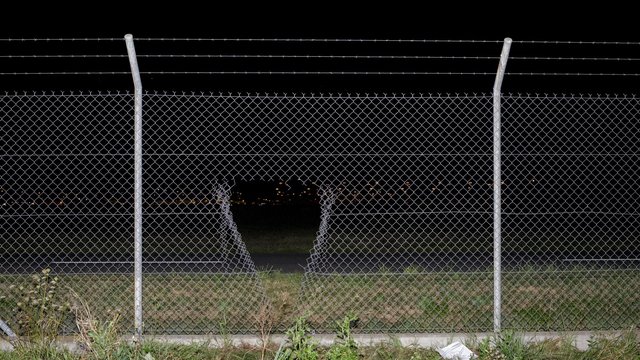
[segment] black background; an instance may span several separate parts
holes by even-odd
[[[640,41],[639,31],[631,10],[610,2],[599,7],[566,4],[566,11],[559,4],[531,3],[489,3],[476,5],[431,3],[409,5],[401,3],[385,4],[384,8],[371,3],[357,4],[308,3],[292,5],[207,3],[201,4],[185,2],[168,7],[157,4],[129,3],[98,3],[91,7],[60,4],[12,4],[8,6],[0,30],[4,38],[104,37],[120,38],[128,32],[138,37],[257,38],[453,39],[501,40],[508,36],[514,39],[511,56],[574,56],[638,57],[640,45],[529,45],[516,42],[520,40],[628,41]],[[434,91],[491,92],[493,76],[357,76],[343,75],[325,76],[307,75],[295,76],[273,75],[143,75],[143,85],[148,90],[356,92],[430,92]],[[137,41],[138,54],[246,54],[425,55],[499,56],[501,44],[293,43],[147,42]],[[162,59],[140,59],[141,71],[307,70],[312,71],[462,71],[495,72],[498,60],[316,60]],[[636,93],[640,77],[585,77],[507,76],[502,92],[543,92]],[[128,75],[72,76],[1,76],[1,90],[131,90],[132,84]],[[1,59],[1,72],[76,71],[129,71],[127,58],[110,59]],[[126,54],[124,42],[1,42],[0,54]],[[560,62],[511,60],[507,72],[550,72],[637,73],[640,62]]]

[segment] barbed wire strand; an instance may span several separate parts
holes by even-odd
[[[640,42],[636,41],[583,41],[561,40],[557,41],[553,40],[513,40],[513,43],[524,44],[559,44],[582,45],[640,45]]]
[[[484,40],[462,39],[349,39],[327,38],[170,38],[161,37],[157,38],[142,37],[133,39],[137,41],[192,41],[197,42],[201,41],[222,42],[344,42],[351,43],[355,42],[406,43],[489,43],[493,44],[502,43],[504,40]],[[640,45],[639,41],[584,41],[562,40],[513,40],[514,43],[523,44],[561,44],[584,45]],[[123,41],[125,37],[117,37],[115,38],[0,38],[0,42],[41,42],[64,41],[76,42],[85,41]]]
[[[495,72],[422,72],[400,71],[395,72],[391,71],[144,71],[140,74],[151,75],[391,75],[455,75],[488,76],[495,76]],[[632,77],[640,76],[640,73],[584,73],[578,72],[574,73],[566,72],[514,72],[506,74],[518,76],[593,76]],[[21,75],[129,75],[132,73],[125,71],[99,71],[77,72],[1,72],[0,76]]]
[[[500,58],[496,56],[452,56],[430,55],[320,55],[280,54],[138,54],[137,58],[276,58],[311,59],[315,58],[324,59],[449,59],[472,60],[495,60]],[[0,55],[0,58],[101,58],[128,58],[127,54],[33,54],[28,55]]]
[[[126,58],[129,56],[125,54],[32,54],[28,55],[0,55],[0,58],[9,59],[14,58],[18,59],[33,58]]]
[[[546,61],[640,61],[640,58],[618,57],[554,57],[532,56],[510,56],[508,60],[523,60]]]
[[[93,41],[124,41],[124,37],[120,38],[0,38],[0,42],[51,42],[68,41],[72,42]]]
[[[411,72],[361,71],[142,71],[141,74],[152,75],[495,75],[495,73],[485,72]],[[125,71],[99,71],[73,72],[63,71],[61,72],[1,72],[0,76],[19,75],[129,75],[132,73]]]
[[[309,54],[138,54],[137,58],[242,58],[309,59],[423,59],[464,60],[495,60],[500,58],[497,56],[458,56],[436,55],[341,55]],[[553,57],[531,56],[512,56],[509,60],[559,61],[640,61],[640,58],[620,57]],[[43,58],[128,58],[127,54],[27,54],[25,55],[0,55],[0,58],[8,59]]]
[[[181,41],[204,42],[332,42],[334,43],[339,42],[352,43],[356,42],[365,43],[502,43],[504,40],[480,40],[462,39],[458,40],[446,39],[349,39],[327,38],[133,38],[137,41]]]

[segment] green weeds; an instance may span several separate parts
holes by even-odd
[[[47,359],[52,357],[55,349],[55,342],[70,312],[70,303],[60,291],[59,278],[50,275],[50,269],[43,269],[41,273],[32,275],[28,284],[14,285],[10,287],[16,300],[14,311],[17,326],[15,330],[18,338],[12,342],[17,354],[22,354],[37,358]]]

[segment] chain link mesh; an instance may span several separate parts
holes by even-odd
[[[145,333],[180,334],[256,331],[261,310],[271,305],[234,220],[230,201],[234,184],[244,181],[296,179],[319,186],[321,221],[314,247],[306,267],[296,314],[305,314],[318,331],[332,330],[333,322],[351,311],[359,316],[358,332],[415,332],[490,331],[493,327],[493,217],[492,210],[493,112],[491,95],[315,95],[181,94],[144,94],[143,252]],[[637,220],[638,101],[633,97],[503,96],[503,326],[521,330],[576,330],[621,329],[638,323],[640,313]],[[133,99],[131,95],[101,94],[93,95],[1,95],[2,145],[2,209],[1,292],[9,294],[8,285],[26,282],[29,274],[47,267],[86,298],[97,314],[120,308],[128,330],[133,320]],[[17,299],[11,295],[0,300],[0,318],[11,319]]]
[[[37,273],[46,268],[61,278],[61,283],[74,289],[98,313],[103,314],[109,311],[122,311],[125,327],[132,327],[133,257],[133,153],[131,127],[133,96],[121,94],[105,94],[89,95],[75,94],[53,95],[0,95],[0,108],[1,128],[0,183],[2,230],[0,256],[0,294],[7,296],[0,300],[0,318],[13,320],[9,324],[15,326],[13,310],[22,299],[8,287],[12,285],[28,287],[31,273]],[[64,331],[74,331],[73,322],[69,321]]]
[[[480,306],[491,308],[491,183],[491,96],[386,96],[170,95],[147,95],[145,155],[147,189],[162,191],[179,190],[193,198],[206,198],[206,189],[219,182],[296,179],[322,186],[322,225],[307,271],[300,312],[310,312],[310,321],[320,330],[332,329],[334,320],[348,311],[360,312],[361,330],[414,330],[425,328],[442,330],[483,329],[490,326],[490,311],[463,319],[454,314],[473,309],[455,296],[479,281],[487,291],[476,295]],[[198,216],[188,215],[190,231],[204,231],[208,227],[195,223]],[[150,227],[165,227],[175,232],[177,216]],[[188,243],[172,244],[162,249],[193,249],[192,235]]]
[[[510,95],[503,97],[503,265],[503,317],[505,326],[525,330],[588,330],[629,328],[638,324],[640,309],[640,248],[638,214],[639,197],[637,188],[640,174],[638,166],[640,128],[638,123],[640,108],[638,98],[619,96],[543,96]]]

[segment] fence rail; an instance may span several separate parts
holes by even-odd
[[[358,332],[469,332],[513,329],[530,331],[625,329],[640,322],[640,239],[639,214],[640,100],[634,96],[502,94],[501,86],[512,40],[506,38],[497,73],[471,72],[496,75],[492,94],[228,94],[143,92],[132,36],[126,42],[135,93],[47,94],[0,94],[1,137],[0,214],[2,221],[0,260],[0,319],[20,333],[15,310],[23,288],[29,288],[30,274],[46,268],[85,299],[100,317],[114,311],[123,312],[124,328],[136,334],[183,334],[254,331],[267,325],[281,330],[294,315],[305,315],[318,331],[329,331],[334,321],[351,312],[359,316]],[[285,279],[301,289],[294,309],[279,317],[273,288],[256,269],[234,218],[234,185],[251,180],[281,181],[295,178],[320,197],[320,226],[302,278]],[[147,41],[273,41],[262,39],[141,39]],[[338,39],[272,39],[287,42],[334,42]],[[604,57],[602,61],[635,61],[632,57]],[[578,42],[579,46],[634,44]],[[371,43],[421,41],[376,40]],[[389,75],[410,73],[390,70]],[[514,57],[520,60],[550,58]]]

